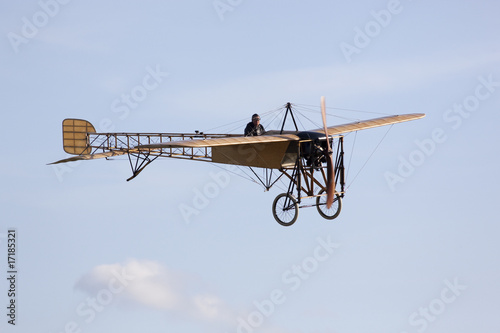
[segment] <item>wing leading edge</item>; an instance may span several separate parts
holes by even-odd
[[[351,132],[373,128],[388,125],[414,120],[420,119],[426,116],[422,113],[415,113],[413,114],[408,114],[389,116],[378,118],[366,120],[345,124],[332,126],[328,127],[328,135],[338,135]],[[324,129],[314,129],[313,132],[324,133]]]
[[[136,146],[135,148],[140,150],[144,149],[179,148],[199,148],[238,145],[272,143],[298,141],[301,139],[297,134],[301,132],[282,134],[275,134],[277,131],[270,131],[274,134],[270,135],[243,137],[218,138],[214,139],[200,139],[180,141],[175,141],[150,144]],[[336,135],[383,126],[420,119],[426,116],[422,113],[417,113],[413,114],[409,114],[389,116],[366,120],[328,127],[328,135]],[[316,129],[308,132],[313,132],[324,133],[324,129]]]
[[[225,146],[238,145],[285,142],[296,141],[301,140],[296,134],[284,134],[282,135],[269,135],[241,137],[220,138],[212,139],[200,139],[180,141],[175,141],[151,144],[141,145],[134,147],[137,149],[149,149],[172,148],[197,148],[212,147]]]

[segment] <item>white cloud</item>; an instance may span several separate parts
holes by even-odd
[[[159,263],[154,261],[132,259],[123,264],[108,264],[96,266],[80,278],[75,287],[80,290],[86,292],[91,297],[96,297],[100,292],[107,289],[114,293],[114,305],[120,303],[130,303],[170,313],[176,316],[208,322],[217,323],[227,323],[233,319],[234,315],[222,299],[215,295],[203,290],[196,278],[188,274],[177,272],[169,269]],[[124,288],[116,287],[121,283]],[[120,292],[115,293],[118,288]]]

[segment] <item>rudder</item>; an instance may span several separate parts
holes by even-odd
[[[63,148],[65,152],[70,154],[77,155],[86,155],[91,153],[91,148],[89,142],[88,133],[96,133],[94,126],[89,122],[85,120],[79,119],[73,119],[72,118],[63,120],[62,128],[63,126]]]

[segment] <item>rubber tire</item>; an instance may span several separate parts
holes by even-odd
[[[295,223],[298,217],[298,213],[299,209],[297,201],[293,196],[288,193],[282,193],[277,196],[274,201],[272,207],[273,216],[278,223],[283,226],[290,226]],[[285,201],[287,198],[292,201],[290,207],[287,211],[293,214],[292,218],[285,221],[279,217],[276,209],[278,204],[284,205]],[[281,212],[285,214],[288,213],[281,209]]]
[[[319,195],[316,200],[316,206],[319,213],[323,218],[330,220],[332,220],[339,216],[340,213],[342,208],[342,198],[337,194],[336,193],[335,198],[333,203],[332,208],[336,209],[332,212],[326,212],[326,203],[320,201],[326,196],[321,196],[322,193],[324,193],[324,190],[321,190],[318,195]],[[320,207],[323,207],[325,211],[324,212],[322,208]]]

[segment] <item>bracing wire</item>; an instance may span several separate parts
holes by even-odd
[[[360,119],[361,118],[344,117],[336,114],[328,113],[327,111],[326,115],[336,118],[344,120],[353,121],[359,121]],[[311,113],[320,114],[320,111],[317,109],[311,109],[302,105],[299,105],[300,109],[307,112]],[[327,106],[327,109],[334,109],[332,108],[328,108]],[[342,110],[346,110],[344,109],[339,109]]]
[[[273,124],[276,119],[284,112],[284,109],[282,109],[277,112],[276,113],[272,119],[270,119],[272,120],[268,122],[267,121],[266,126]],[[284,115],[283,116],[284,118]],[[282,124],[282,121],[281,122]]]
[[[210,132],[217,129],[224,128],[230,126],[235,125],[234,127],[229,130],[229,132],[231,132],[242,127],[242,124],[246,124],[247,121],[248,123],[248,117],[243,119],[238,120],[218,126],[206,130],[203,132]],[[261,113],[261,117],[264,117],[270,114],[272,114],[279,111],[282,111],[284,107],[283,106],[278,108]]]
[[[356,174],[350,184],[346,186],[346,191],[350,188],[363,169],[364,169],[367,164],[379,147],[389,132],[393,125],[394,124],[390,125],[386,132],[382,138],[378,143],[365,162],[358,172]]]
[[[315,126],[318,128],[319,128],[322,126],[320,125],[308,117],[304,115],[301,111],[298,111],[298,112],[300,115],[301,116],[310,122]],[[303,122],[300,122],[302,127],[305,129],[306,127],[301,123]],[[299,120],[300,121],[300,117]]]
[[[260,183],[258,182],[246,173],[241,166],[237,166],[238,168],[245,176],[242,175],[236,172],[230,170],[219,165],[215,163],[209,163],[229,173],[233,174],[242,178],[258,184],[260,185]]]
[[[390,114],[379,112],[368,111],[364,110],[350,109],[346,108],[330,107],[326,107],[326,109],[335,110],[348,111],[352,112],[365,113],[371,114],[386,115],[390,115]],[[299,104],[295,104],[298,106],[306,106],[311,107],[318,108],[320,107],[315,105]]]
[[[355,132],[355,133],[350,156],[347,168],[347,173],[345,178],[348,179],[351,164],[353,155],[354,155],[354,150],[356,142],[357,136],[358,131]]]
[[[312,119],[304,114],[304,112],[313,113],[318,113],[319,106],[303,104],[292,104],[294,112],[298,116],[296,119],[299,125],[304,129],[306,129],[301,118],[303,118],[318,128],[321,128],[321,124],[317,123]],[[285,114],[286,105],[260,114],[262,118],[269,116],[270,121],[266,121],[267,126],[272,126],[278,117],[282,116],[281,123],[283,122]],[[392,127],[391,125],[358,171],[350,182],[346,187],[346,191],[350,188],[376,152]],[[261,185],[252,175],[246,172],[242,166],[237,166],[239,171],[235,172],[222,167],[214,163],[210,163],[228,172],[255,183]],[[222,128],[226,128],[229,126],[233,126],[232,131],[236,130],[243,126],[247,122],[246,118],[212,128],[206,131],[211,131]],[[341,108],[331,107],[327,107],[328,110],[336,110],[383,115],[387,115],[387,113],[374,112],[361,110]],[[357,139],[357,130],[354,135],[354,141],[352,147],[351,155],[348,162],[346,179],[348,179],[350,169],[354,150]],[[359,118],[351,118],[329,113],[327,113],[328,116],[350,121],[359,121]],[[285,191],[287,187],[283,179],[279,179],[273,186]]]

